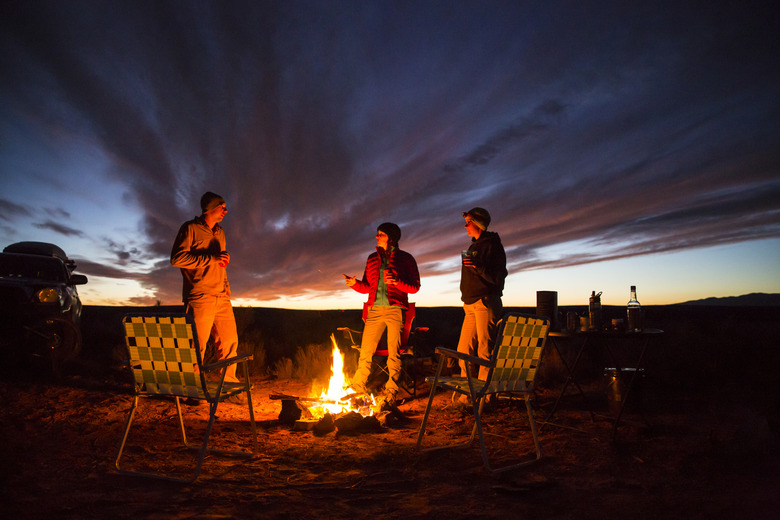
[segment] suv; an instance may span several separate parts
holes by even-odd
[[[19,242],[6,247],[0,255],[0,356],[17,360],[31,357],[46,359],[55,375],[59,375],[61,364],[76,357],[81,347],[80,325],[82,306],[76,287],[87,283],[87,276],[72,273],[76,266],[75,262],[69,259],[63,250],[56,245],[42,242]]]

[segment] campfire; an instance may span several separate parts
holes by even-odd
[[[344,361],[339,349],[334,335],[331,335],[333,360],[331,368],[331,375],[327,388],[321,391],[318,402],[309,408],[313,418],[320,419],[329,414],[336,416],[352,412],[356,412],[363,416],[373,416],[376,402],[372,395],[356,394],[347,381],[344,372]],[[313,387],[312,394],[316,395],[316,391]]]
[[[271,394],[271,399],[282,400],[282,408],[279,418],[280,422],[291,424],[296,430],[312,430],[317,434],[323,434],[337,429],[341,432],[362,432],[375,431],[382,427],[375,414],[380,409],[374,396],[356,392],[350,386],[344,373],[344,361],[334,336],[330,335],[333,346],[333,359],[330,378],[326,389],[312,387],[311,394],[318,397],[299,397],[280,394]]]

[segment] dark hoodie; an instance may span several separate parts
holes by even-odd
[[[468,251],[476,251],[474,261],[476,268],[462,266],[460,289],[462,296],[462,301],[466,304],[472,304],[481,299],[488,296],[502,296],[505,279],[507,275],[506,264],[506,255],[499,236],[496,232],[483,231],[478,239],[473,239]]]

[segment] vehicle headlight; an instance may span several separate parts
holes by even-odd
[[[57,288],[45,288],[37,291],[37,297],[40,302],[45,303],[54,303],[59,301],[61,297],[61,291]]]

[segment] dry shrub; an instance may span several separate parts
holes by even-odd
[[[341,351],[342,356],[344,361],[344,372],[351,378],[354,374],[356,372],[359,358],[359,350],[350,347]]]
[[[253,358],[250,364],[250,371],[254,374],[261,375],[265,373],[267,360],[265,347],[261,332],[258,330],[251,330],[245,332],[240,338],[238,351],[241,353],[249,353],[253,354]]]
[[[292,379],[294,370],[293,361],[289,358],[280,358],[274,365],[272,372],[278,379]]]
[[[292,359],[284,357],[280,359],[274,364],[272,372],[277,379],[295,379],[301,381],[307,381],[326,387],[331,376],[333,363],[332,352],[332,345],[328,344],[311,344],[305,347],[298,347]],[[356,367],[357,356],[343,356],[344,360],[345,370],[347,374],[353,373]]]
[[[322,380],[328,380],[330,377],[332,362],[331,350],[321,344],[311,344],[305,348],[297,348],[295,355],[295,366],[294,375],[296,379],[307,381]]]

